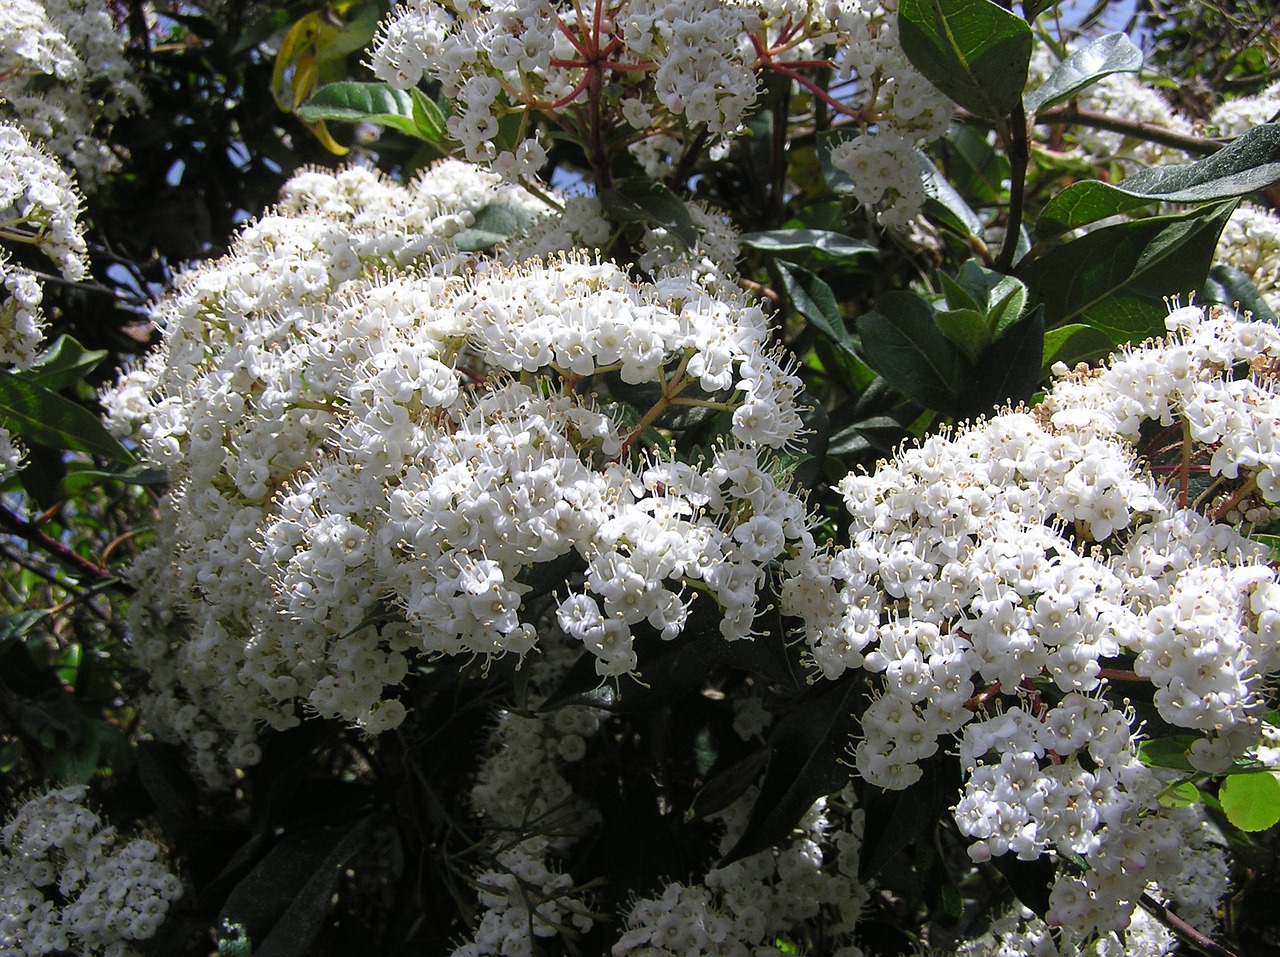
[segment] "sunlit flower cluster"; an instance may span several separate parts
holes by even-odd
[[[411,88],[429,74],[442,82],[444,94],[456,99],[457,111],[448,121],[449,131],[472,161],[489,162],[510,175],[531,175],[546,159],[541,143],[528,139],[500,155],[496,142],[504,117],[525,109],[559,116],[588,102],[592,125],[606,121],[600,112],[643,133],[633,147],[651,169],[675,158],[701,130],[715,142],[739,132],[758,95],[760,73],[772,70],[796,81],[801,89],[827,101],[832,108],[857,120],[860,134],[837,145],[831,161],[851,176],[858,201],[879,211],[883,222],[901,225],[918,212],[925,198],[914,147],[943,133],[954,107],[909,64],[896,39],[896,0],[826,4],[742,2],[728,4],[696,0],[658,6],[626,0],[599,0],[591,7],[538,1],[447,4],[417,0],[399,7],[384,25],[372,58],[375,73],[398,88]],[[834,95],[821,90],[810,77],[816,67],[832,68],[838,84]]]
[[[21,806],[0,832],[0,954],[10,957],[73,953],[106,957],[129,957],[136,953],[131,943],[151,939],[182,890],[181,883],[168,869],[156,844],[141,838],[127,840],[86,806],[87,788],[73,785],[31,798]]]
[[[1248,203],[1240,203],[1223,228],[1215,254],[1215,262],[1224,263],[1241,271],[1252,281],[1273,313],[1280,312],[1280,218],[1271,210]]]
[[[118,164],[110,149],[99,136],[104,126],[143,105],[143,97],[124,54],[125,37],[116,27],[107,4],[99,0],[6,0],[4,15],[0,19],[0,116],[16,121],[26,131],[75,168],[86,188]]]
[[[1113,672],[1155,685],[1154,703],[1164,721],[1199,732],[1187,755],[1198,768],[1219,773],[1258,740],[1264,684],[1280,667],[1279,588],[1265,548],[1177,502],[1177,492],[1151,478],[1134,455],[1144,424],[1183,427],[1175,433],[1223,484],[1204,498],[1217,515],[1266,516],[1275,497],[1270,439],[1276,428],[1269,364],[1280,356],[1280,337],[1273,328],[1222,313],[1183,308],[1169,315],[1170,338],[1116,356],[1105,369],[1061,378],[1036,412],[1010,411],[905,449],[870,475],[851,475],[840,486],[853,519],[850,546],[788,565],[782,588],[783,610],[804,619],[814,662],[829,678],[860,666],[883,676],[881,690],[866,709],[855,754],[859,774],[880,787],[906,788],[950,735],[962,734],[961,761],[967,784],[955,816],[978,858],[1010,853],[1033,859],[1051,849],[1090,860],[1086,877],[1059,878],[1052,907],[1060,922],[1083,932],[1123,928],[1144,880],[1134,854],[1156,858],[1177,845],[1153,810],[1154,778],[1136,761],[1129,719],[1096,697]],[[1234,376],[1251,363],[1260,374]]]
[[[291,725],[300,705],[378,733],[401,722],[405,710],[393,692],[418,656],[524,654],[537,646],[540,606],[595,659],[600,676],[618,677],[643,668],[632,647],[637,627],[675,639],[697,600],[714,603],[722,613],[720,633],[729,640],[752,636],[758,594],[774,562],[796,547],[811,548],[807,510],[776,470],[772,451],[794,446],[802,432],[797,379],[772,345],[761,308],[723,287],[716,294],[672,262],[653,283],[636,283],[616,266],[575,255],[508,266],[453,251],[448,242],[482,205],[535,202],[490,174],[448,163],[405,191],[358,171],[305,174],[292,182],[278,211],[246,229],[229,258],[189,273],[157,311],[166,328],[166,354],[126,377],[103,401],[119,434],[133,434],[172,481],[158,543],[137,569],[150,601],[136,602],[135,645],[157,688],[150,719],[193,745],[205,773],[214,774],[219,742],[231,764],[252,763],[255,724]],[[674,460],[648,429],[680,409],[723,418],[729,435],[695,463]],[[535,587],[540,564],[576,569],[553,597]]]
[[[32,245],[47,257],[58,274],[71,281],[83,279],[88,270],[87,247],[80,218],[82,199],[71,178],[53,157],[29,139],[24,131],[10,123],[0,123],[0,150],[5,158],[0,170],[0,243]],[[0,250],[0,362],[22,368],[32,363],[43,337],[43,319],[40,307],[43,293],[39,278],[30,271],[10,262],[4,250]]]

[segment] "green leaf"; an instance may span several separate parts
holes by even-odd
[[[943,287],[945,303],[949,309],[956,310],[966,309],[982,313],[985,296],[975,297],[966,286],[945,273],[939,273],[938,277]]]
[[[923,168],[922,183],[926,197],[923,212],[950,230],[963,237],[981,236],[983,229],[982,222],[957,189],[937,168],[932,161],[921,153],[916,154]]]
[[[675,193],[663,184],[644,178],[632,178],[619,181],[616,186],[600,193],[599,200],[606,215],[617,224],[639,223],[666,229],[687,248],[692,248],[697,242],[698,232],[687,206]]]
[[[1037,387],[1041,376],[1044,336],[1043,305],[1032,310],[1028,315],[1008,328],[982,355],[976,364],[968,385],[955,407],[956,417],[971,417],[985,413],[1007,404],[1011,405],[1029,400]]]
[[[26,369],[13,373],[17,378],[56,392],[66,388],[80,381],[109,355],[106,350],[86,350],[73,337],[62,335],[48,347],[33,365]]]
[[[316,90],[296,111],[299,117],[309,123],[325,121],[367,122],[389,127],[412,136],[421,138],[414,114],[415,98],[407,91],[403,91],[381,82],[349,82],[345,81],[325,85]]]
[[[241,926],[255,943],[253,957],[302,957],[322,929],[343,869],[366,846],[371,828],[371,821],[366,817],[348,826],[312,829],[288,835],[238,884],[228,897],[220,916],[221,924]]]
[[[1036,89],[1024,97],[1024,105],[1029,116],[1047,107],[1064,102],[1105,76],[1121,72],[1138,72],[1143,64],[1143,53],[1124,34],[1118,32],[1103,36],[1074,52],[1061,61],[1046,80]]]
[[[1026,84],[1034,34],[1025,21],[990,0],[901,0],[899,7],[899,35],[901,46],[914,67],[965,110],[987,120],[1002,120],[1019,104]]]
[[[1042,368],[1046,370],[1059,361],[1072,367],[1082,361],[1091,361],[1104,356],[1111,352],[1114,344],[1109,336],[1090,326],[1080,323],[1070,323],[1045,332],[1042,360]]]
[[[1045,303],[1048,328],[1077,323],[1089,325],[1109,336],[1114,345],[1164,334],[1165,296],[1199,289],[1207,275],[1221,229],[1234,208],[1230,203],[1178,216],[1156,217],[1103,227],[1021,264],[1016,273],[1029,287],[1032,300]]]
[[[1260,291],[1247,274],[1232,265],[1220,263],[1212,267],[1203,289],[1196,299],[1197,304],[1208,304],[1217,303],[1232,309],[1238,305],[1241,316],[1248,311],[1256,320],[1277,324],[1277,318]]]
[[[949,410],[962,392],[971,369],[962,351],[945,336],[934,321],[934,311],[927,301],[910,292],[894,291],[879,298],[874,309],[857,319],[857,327],[864,352],[870,364],[897,390],[925,407],[939,411]]]
[[[747,233],[742,236],[743,245],[783,259],[812,263],[821,266],[839,265],[866,254],[879,255],[879,246],[834,231],[800,228]]]
[[[782,286],[796,310],[816,328],[849,353],[853,353],[852,337],[848,331],[833,292],[828,284],[818,276],[802,268],[777,262],[775,267]]]
[[[132,463],[134,458],[104,427],[97,417],[78,404],[42,386],[23,380],[12,374],[2,374],[0,378],[0,422],[11,431],[20,434],[27,442],[55,448],[100,455],[116,461]]]
[[[517,207],[495,204],[491,204],[481,209],[475,216],[472,225],[456,234],[453,240],[458,249],[465,251],[487,251],[497,244],[523,231],[535,218],[533,214]]]
[[[35,626],[51,614],[48,609],[28,610],[6,615],[0,618],[0,653],[4,650],[9,644],[22,638]]]
[[[1158,202],[1203,203],[1236,198],[1264,189],[1280,179],[1280,124],[1267,124],[1254,127],[1221,150],[1202,160],[1180,165],[1155,167],[1139,172],[1115,185],[1093,180],[1075,183],[1058,193],[1047,205],[1036,222],[1035,231],[1038,239],[1052,238],[1074,228]]]
[[[948,339],[960,347],[971,362],[976,362],[991,342],[991,334],[985,317],[977,309],[963,308],[936,312],[935,321],[938,327]]]
[[[438,104],[416,87],[410,91],[413,101],[413,117],[417,137],[432,143],[442,143],[447,139],[446,120],[444,114]]]
[[[992,332],[993,337],[997,339],[1022,318],[1026,305],[1028,293],[1025,284],[1014,277],[1006,277],[992,290],[992,295],[999,297],[989,305],[987,320]]]
[[[1008,157],[988,140],[987,133],[967,124],[953,124],[946,137],[939,141],[939,147],[943,153],[946,178],[961,194],[980,206],[998,206],[1006,202],[1005,183],[1010,175],[1011,167]],[[983,235],[979,229],[974,235]]]
[[[1147,766],[1167,769],[1187,773],[1195,773],[1195,769],[1187,756],[1191,745],[1197,738],[1193,735],[1184,734],[1140,741],[1137,750],[1138,759]]]
[[[105,471],[73,462],[68,464],[68,470],[58,484],[59,494],[63,497],[70,497],[82,493],[91,488],[111,482],[118,482],[128,485],[143,485],[148,486],[164,484],[168,481],[168,474],[161,470],[136,464],[119,471]]]
[[[1280,779],[1272,771],[1253,774],[1233,774],[1223,780],[1218,797],[1224,812],[1231,823],[1242,831],[1253,832],[1267,830],[1280,821]]]
[[[785,841],[797,823],[817,799],[839,790],[848,783],[852,772],[844,761],[850,736],[858,729],[854,713],[855,700],[865,686],[861,680],[851,676],[809,697],[776,725],[770,735],[768,767],[744,834],[718,865],[723,866]]]

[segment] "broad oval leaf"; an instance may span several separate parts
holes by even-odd
[[[978,310],[969,308],[958,308],[936,312],[935,320],[938,327],[948,339],[960,347],[971,362],[976,362],[991,342],[991,334],[985,317]]]
[[[836,683],[835,687],[821,689],[778,723],[770,734],[767,770],[744,833],[718,866],[723,866],[785,841],[795,826],[817,799],[840,790],[850,779],[853,772],[844,760],[850,736],[857,730],[857,720],[854,715],[855,701],[866,685],[858,677],[852,676]]]
[[[1143,64],[1143,53],[1124,34],[1117,32],[1101,37],[1066,57],[1039,87],[1025,96],[1024,103],[1027,113],[1032,114],[1044,108],[1064,102],[1105,76],[1120,72],[1138,72]]]
[[[1218,796],[1224,812],[1231,823],[1242,831],[1253,832],[1266,830],[1280,821],[1280,778],[1269,770],[1253,774],[1232,774],[1223,780]]]
[[[599,195],[600,202],[607,216],[618,224],[637,223],[664,228],[687,248],[693,248],[698,238],[698,231],[686,204],[671,189],[660,183],[642,178],[620,180],[614,188],[603,190]]]
[[[101,363],[108,355],[107,350],[86,350],[76,339],[63,334],[49,346],[31,367],[12,373],[18,378],[54,391],[59,391],[78,382]]]
[[[781,284],[796,310],[816,328],[829,337],[846,352],[853,353],[852,337],[848,331],[833,292],[828,284],[818,276],[800,267],[777,262],[776,268]]]
[[[1019,17],[989,0],[901,0],[899,11],[899,33],[901,45],[912,65],[958,105],[979,117],[991,120],[1003,119],[1019,105],[1026,83],[1033,42],[1032,29]]]
[[[1094,180],[1075,183],[1058,193],[1046,206],[1036,223],[1035,232],[1039,239],[1053,238],[1075,228],[1159,202],[1203,203],[1236,198],[1261,190],[1280,180],[1280,124],[1266,124],[1253,128],[1213,155],[1192,163],[1151,168],[1137,173],[1114,185]]]
[[[1249,276],[1237,268],[1227,264],[1216,264],[1210,271],[1209,277],[1195,302],[1203,304],[1216,303],[1231,308],[1238,308],[1242,315],[1246,312],[1251,313],[1254,319],[1274,324],[1278,321],[1276,315]]]
[[[747,233],[742,236],[743,245],[784,259],[813,258],[820,264],[845,261],[864,254],[872,254],[878,256],[880,251],[878,246],[834,231],[800,228]]]
[[[1117,344],[1164,334],[1165,296],[1199,289],[1208,273],[1219,235],[1235,204],[1229,203],[1178,216],[1156,217],[1102,227],[1020,265],[1016,273],[1028,285],[1031,299],[1045,304],[1047,329],[1080,322],[1101,331]]]
[[[97,417],[78,404],[45,387],[20,379],[15,374],[0,374],[0,423],[29,442],[54,448],[100,455],[112,460],[127,463],[134,463],[134,456],[107,431]]]
[[[958,416],[970,417],[989,412],[1001,406],[1026,401],[1035,392],[1041,376],[1044,341],[1044,308],[1041,304],[1019,321],[1005,329],[975,363],[974,372],[956,407]]]
[[[419,132],[415,112],[415,100],[411,93],[380,82],[336,82],[320,87],[297,109],[297,115],[303,120],[310,123],[325,121],[366,122],[393,128],[409,135],[426,139]]]
[[[880,297],[874,310],[865,314],[856,321],[864,353],[870,364],[898,391],[927,408],[948,413],[965,387],[972,370],[962,351],[943,334],[934,321],[934,311],[927,301],[910,292],[896,291]]]

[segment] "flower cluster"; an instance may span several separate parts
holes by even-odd
[[[1225,99],[1214,111],[1209,121],[1210,128],[1220,136],[1232,137],[1241,135],[1254,127],[1274,121],[1280,110],[1280,81],[1271,84],[1259,94]]]
[[[1177,846],[1153,810],[1153,778],[1137,761],[1127,718],[1093,697],[1108,681],[1104,669],[1155,685],[1154,703],[1164,721],[1201,733],[1188,752],[1196,767],[1219,773],[1258,739],[1264,682],[1280,668],[1280,588],[1264,548],[1186,507],[1143,470],[1134,452],[1146,424],[1170,426],[1209,462],[1202,468],[1221,483],[1203,494],[1216,515],[1267,517],[1278,493],[1273,479],[1275,402],[1269,368],[1280,355],[1280,335],[1272,327],[1190,307],[1169,315],[1170,338],[1116,356],[1104,371],[1068,374],[1035,412],[1011,411],[905,449],[871,475],[851,475],[840,486],[853,519],[849,547],[788,564],[782,590],[784,611],[804,619],[814,662],[829,678],[859,666],[884,676],[880,693],[862,715],[863,737],[855,749],[858,772],[879,787],[905,788],[948,735],[963,733],[961,760],[968,783],[955,815],[978,858],[1010,852],[1032,859],[1049,850],[1085,857],[1093,865],[1086,878],[1060,877],[1052,911],[1062,923],[1081,930],[1123,928],[1143,881],[1134,860]]]
[[[298,704],[376,732],[397,725],[405,713],[393,690],[417,656],[527,654],[537,644],[538,566],[568,561],[578,575],[564,581],[551,613],[609,678],[644,669],[632,647],[637,627],[673,638],[682,632],[694,600],[717,604],[725,639],[749,638],[771,564],[799,546],[813,550],[805,506],[776,473],[772,451],[795,445],[801,430],[797,379],[769,342],[760,307],[672,262],[653,283],[636,283],[617,267],[577,255],[506,266],[459,254],[446,244],[480,204],[534,202],[477,170],[447,163],[406,191],[356,171],[305,174],[291,182],[280,210],[245,230],[229,258],[188,274],[160,311],[168,351],[103,398],[119,434],[133,433],[173,481],[157,546],[137,567],[149,600],[136,602],[135,645],[159,692],[151,718],[194,745],[205,773],[214,773],[215,725],[232,734],[231,763],[252,760],[254,723],[293,724]],[[683,408],[725,417],[728,436],[696,464],[675,460],[652,441],[651,426]]]
[[[472,161],[489,162],[513,175],[532,175],[545,160],[545,151],[536,140],[527,140],[514,151],[500,155],[494,141],[504,116],[523,109],[540,111],[572,126],[565,115],[590,101],[590,110],[643,133],[634,146],[650,167],[680,153],[691,131],[704,131],[716,142],[739,131],[758,94],[757,74],[771,70],[782,74],[858,122],[860,134],[833,149],[833,163],[853,178],[856,198],[888,223],[901,224],[920,211],[924,193],[914,147],[943,133],[954,107],[909,64],[896,39],[896,0],[826,4],[746,2],[727,4],[696,0],[658,6],[626,0],[597,0],[590,9],[538,0],[447,5],[425,0],[402,5],[384,25],[372,57],[375,73],[398,88],[411,88],[429,73],[441,81],[444,94],[456,99],[457,111],[449,120],[449,131]],[[832,68],[839,85],[836,97],[818,87],[805,73],[816,67]],[[594,114],[593,125],[608,121]]]
[[[125,840],[84,804],[88,791],[80,785],[47,792],[24,803],[0,832],[0,954],[16,957],[69,953],[123,957],[136,953],[130,943],[153,937],[172,903],[182,894],[181,882],[166,868],[157,845],[143,838]]]
[[[636,900],[624,918],[626,930],[612,948],[613,957],[665,957],[688,954],[727,957],[779,953],[775,948],[821,918],[824,953],[857,957],[863,952],[854,944],[854,930],[871,893],[857,878],[864,819],[851,786],[814,804],[798,823],[790,841],[708,872],[698,884],[669,883],[658,897]],[[749,792],[715,818],[725,826],[719,852],[728,854],[745,828],[754,792]]]
[[[71,178],[53,157],[29,139],[25,132],[11,123],[0,123],[0,149],[6,158],[0,172],[0,242],[33,245],[51,261],[63,278],[73,281],[83,279],[88,270],[87,247],[80,218],[82,200]],[[21,368],[31,363],[42,340],[41,287],[38,278],[29,271],[13,265],[0,250],[0,279],[5,297],[0,298],[0,363],[13,364]]]
[[[140,107],[145,102],[124,54],[125,38],[114,24],[108,5],[100,0],[10,0],[0,24],[0,116],[11,119],[74,167],[87,188],[117,164],[111,151],[99,135],[103,126]]]
[[[1280,312],[1280,218],[1271,210],[1248,203],[1241,203],[1224,226],[1215,254],[1215,262],[1224,263],[1242,271],[1257,287],[1267,305],[1273,312]]]

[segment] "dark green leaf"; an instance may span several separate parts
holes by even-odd
[[[1143,64],[1143,53],[1122,33],[1112,33],[1099,38],[1068,55],[1038,88],[1025,96],[1024,105],[1029,116],[1046,107],[1066,101],[1105,76],[1120,72],[1138,72]]]
[[[571,668],[559,685],[539,710],[550,711],[570,705],[587,705],[614,712],[641,712],[662,709],[683,698],[700,685],[710,666],[716,659],[715,646],[723,643],[718,627],[720,613],[713,600],[703,597],[694,602],[685,631],[671,640],[665,640],[644,622],[633,627],[633,647],[638,658],[637,675],[603,680],[596,671],[596,655],[585,652]]]
[[[980,206],[998,206],[1006,201],[1005,184],[1009,177],[1011,168],[1008,157],[991,143],[986,132],[967,124],[953,124],[947,135],[938,145],[942,151],[947,175],[944,181],[952,183],[961,194]],[[983,235],[980,229],[975,235]]]
[[[989,307],[987,319],[993,336],[997,339],[1022,318],[1026,306],[1027,292],[1025,284],[1013,277],[1006,277],[993,291],[993,296],[999,296]]]
[[[839,790],[848,783],[852,772],[844,760],[850,737],[858,727],[854,712],[857,695],[865,688],[864,682],[852,676],[835,683],[834,687],[819,689],[775,726],[770,736],[768,767],[744,834],[721,862],[722,866],[786,841],[792,830],[817,799]]]
[[[366,818],[347,826],[307,830],[286,836],[236,887],[229,896],[220,916],[222,922],[243,927],[255,944],[254,957],[301,957],[322,929],[343,869],[365,846],[372,823]]]
[[[10,642],[20,639],[51,613],[47,609],[29,610],[18,612],[0,617],[0,653],[4,650]]]
[[[686,815],[687,820],[698,819],[721,811],[733,804],[747,789],[757,782],[768,763],[769,752],[766,748],[751,753],[720,770],[714,770],[704,786],[699,790]]]
[[[297,109],[297,115],[307,123],[325,121],[366,122],[389,127],[418,138],[429,139],[420,132],[415,113],[415,97],[410,93],[380,82],[351,82],[346,81],[323,85]]]
[[[620,180],[616,187],[602,191],[598,197],[606,215],[617,224],[639,223],[664,228],[687,248],[692,248],[698,240],[698,230],[685,203],[665,185],[643,178]]]
[[[82,493],[88,489],[111,482],[118,482],[129,485],[144,485],[148,486],[164,484],[168,479],[167,473],[161,470],[140,465],[134,465],[119,471],[104,471],[89,467],[77,467],[82,463],[72,463],[59,483],[59,494],[63,497],[70,497]]]
[[[1231,823],[1242,831],[1253,832],[1267,830],[1280,821],[1280,780],[1274,772],[1266,771],[1261,773],[1228,775],[1223,781],[1218,796],[1224,812]]]
[[[1237,268],[1227,264],[1217,264],[1212,267],[1208,278],[1196,302],[1202,304],[1216,303],[1231,308],[1239,307],[1240,314],[1251,313],[1254,319],[1275,324],[1279,320],[1249,276]]]
[[[942,284],[946,306],[951,310],[970,310],[981,313],[985,299],[984,295],[976,296],[965,286],[945,273],[939,273],[938,277]]]
[[[1147,766],[1194,774],[1195,769],[1187,756],[1191,745],[1197,738],[1188,734],[1139,741],[1137,752],[1140,761]]]
[[[971,417],[992,411],[999,407],[1029,400],[1036,389],[1041,376],[1044,342],[1044,307],[1039,305],[1023,319],[1010,327],[985,351],[976,365],[968,386],[957,405],[957,416]]]
[[[983,229],[982,222],[960,193],[925,155],[917,153],[923,169],[922,183],[927,198],[922,211],[942,225],[963,237],[981,236]]]
[[[959,346],[971,362],[976,362],[991,342],[991,335],[985,316],[976,309],[958,308],[936,312],[935,321],[938,327],[949,340]]]
[[[29,442],[54,448],[100,455],[116,461],[132,463],[134,458],[103,426],[98,418],[76,403],[44,387],[18,379],[14,374],[0,374],[0,423]]]
[[[800,267],[776,261],[776,270],[782,286],[796,310],[816,328],[845,350],[853,354],[852,337],[848,331],[833,292],[828,284],[818,276]]]
[[[868,786],[861,800],[866,814],[864,831],[865,837],[859,867],[859,877],[865,882],[881,871],[906,848],[918,840],[929,840],[939,821],[955,803],[960,787],[958,762],[948,761],[940,757],[921,763],[921,778],[906,789],[893,791]]]
[[[1051,856],[1046,854],[1030,861],[1021,860],[1015,855],[1007,853],[995,858],[991,862],[1006,880],[1020,903],[1042,918],[1048,913],[1050,902],[1050,892],[1056,877],[1056,864]]]
[[[873,244],[858,240],[838,232],[801,228],[749,233],[742,235],[742,242],[746,246],[784,259],[810,261],[819,265],[830,265],[844,262],[866,254],[879,255],[879,248]]]
[[[1221,229],[1234,208],[1231,203],[1178,216],[1156,217],[1102,227],[1020,265],[1018,275],[1029,287],[1032,299],[1046,304],[1046,323],[1050,328],[1078,322],[1089,325],[1109,336],[1113,343],[1136,342],[1164,333],[1163,319],[1167,312],[1164,297],[1199,289],[1207,275]]]
[[[1106,217],[1123,213],[1159,202],[1203,203],[1236,198],[1261,190],[1280,180],[1280,124],[1265,124],[1251,129],[1223,149],[1202,160],[1180,165],[1154,167],[1134,174],[1116,185],[1093,180],[1072,184],[1055,196],[1046,206],[1035,224],[1037,238],[1046,239]]]
[[[902,48],[913,65],[940,90],[969,112],[988,120],[1002,120],[1019,104],[1026,84],[1034,34],[1025,21],[990,0],[901,0],[899,7],[899,37]]]
[[[924,300],[911,292],[895,291],[882,296],[876,303],[876,309],[861,316],[856,323],[865,355],[872,366],[892,385],[909,398],[930,409],[945,411],[950,409],[965,387],[971,369],[961,350],[946,337],[935,323],[933,308]]]
[[[45,350],[34,365],[25,370],[13,373],[18,378],[56,392],[60,391],[80,381],[109,355],[106,350],[85,350],[73,337],[62,335]]]

